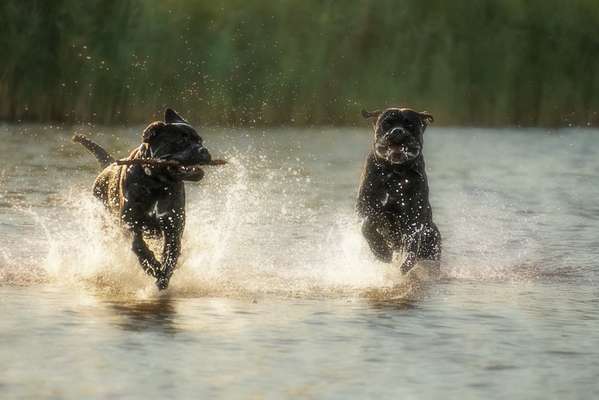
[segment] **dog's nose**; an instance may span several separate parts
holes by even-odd
[[[391,142],[395,144],[398,144],[403,141],[406,132],[404,128],[399,127],[395,127],[390,131],[388,135]]]
[[[199,157],[201,161],[199,162],[204,163],[209,163],[211,160],[211,156],[209,152],[206,148],[202,147],[199,151]]]

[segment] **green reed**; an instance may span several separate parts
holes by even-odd
[[[443,125],[488,125],[557,126],[599,124],[599,3],[595,0],[369,0],[203,1],[199,0],[5,0],[0,3],[0,119],[7,121],[52,121],[110,123],[131,123],[145,121],[169,104],[198,123],[233,125],[263,125],[358,124],[360,109],[404,104],[431,111]]]

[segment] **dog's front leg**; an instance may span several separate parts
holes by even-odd
[[[408,273],[415,265],[417,261],[417,257],[420,244],[421,240],[422,230],[423,229],[419,228],[407,235],[404,242],[404,252],[406,253],[406,257],[401,266],[400,267],[400,271],[404,274]]]
[[[168,198],[158,202],[156,206],[159,224],[163,233],[164,240],[164,244],[162,256],[162,269],[157,279],[156,284],[160,290],[167,289],[170,279],[175,269],[181,250],[181,244],[185,223],[185,194],[182,182],[178,187],[173,189]]]
[[[177,263],[181,250],[182,229],[178,227],[169,227],[164,230],[164,243],[162,263],[163,267],[159,277],[156,282],[159,289],[162,290],[167,288]]]
[[[155,277],[160,273],[161,265],[153,253],[148,247],[143,237],[143,227],[144,213],[143,208],[139,206],[139,204],[132,202],[127,202],[123,208],[122,221],[126,224],[127,228],[132,234],[132,249],[143,269],[148,275]]]
[[[406,258],[400,267],[400,271],[404,274],[406,274],[415,266],[417,259],[416,252],[409,251],[407,254]]]
[[[142,267],[147,274],[151,276],[156,278],[159,274],[161,269],[161,264],[156,258],[154,254],[148,247],[143,238],[142,233],[140,229],[133,230],[133,235],[132,250],[136,255]]]
[[[378,228],[381,224],[381,222],[377,221],[375,217],[368,217],[364,219],[362,226],[362,232],[373,253],[377,259],[388,264],[392,261],[393,251],[388,245],[383,235],[379,232]]]

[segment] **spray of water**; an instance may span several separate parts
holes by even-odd
[[[182,255],[168,293],[183,296],[327,296],[410,297],[421,285],[421,276],[411,280],[398,276],[396,267],[382,264],[374,260],[361,236],[351,203],[312,198],[314,180],[301,164],[291,167],[275,167],[266,157],[234,153],[227,156],[231,164],[219,171],[209,171],[201,186],[188,186],[187,220]],[[18,212],[29,215],[37,233],[26,239],[26,247],[41,249],[28,260],[23,257],[26,252],[11,254],[5,248],[0,254],[4,281],[26,281],[24,269],[39,280],[74,288],[141,297],[158,296],[152,280],[143,273],[130,249],[129,240],[85,187],[75,187],[64,195],[56,212],[20,208]],[[522,218],[514,219],[513,212],[488,195],[459,193],[446,201],[461,205],[441,214],[444,243],[443,277],[457,279],[495,279],[513,275],[514,269],[525,262],[535,251],[531,222]]]

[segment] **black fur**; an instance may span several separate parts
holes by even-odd
[[[114,160],[102,147],[81,135],[76,135],[73,140],[85,146],[98,160],[104,169],[96,179],[93,188],[93,194],[114,214],[118,217],[132,235],[132,248],[144,270],[156,279],[156,283],[159,289],[167,288],[181,251],[181,240],[185,223],[185,199],[184,180],[199,181],[203,176],[203,170],[192,167],[185,169],[161,166],[117,165]],[[131,152],[129,159],[150,158],[165,160],[177,160],[181,165],[190,166],[210,163],[211,157],[207,149],[203,147],[201,138],[191,126],[173,110],[166,109],[164,121],[153,122],[143,131],[142,144]],[[161,261],[157,259],[144,240],[144,234],[163,236],[164,242]]]
[[[424,130],[433,119],[427,112],[418,112],[405,108],[390,108],[382,112],[361,112],[365,118],[374,118],[374,146],[367,158],[357,202],[357,212],[363,220],[362,231],[374,255],[380,260],[388,263],[392,261],[394,252],[402,250],[406,251],[406,259],[401,266],[401,271],[406,273],[413,267],[418,259],[439,260],[441,255],[441,235],[432,218],[432,211],[429,201],[429,190],[422,151]]]

